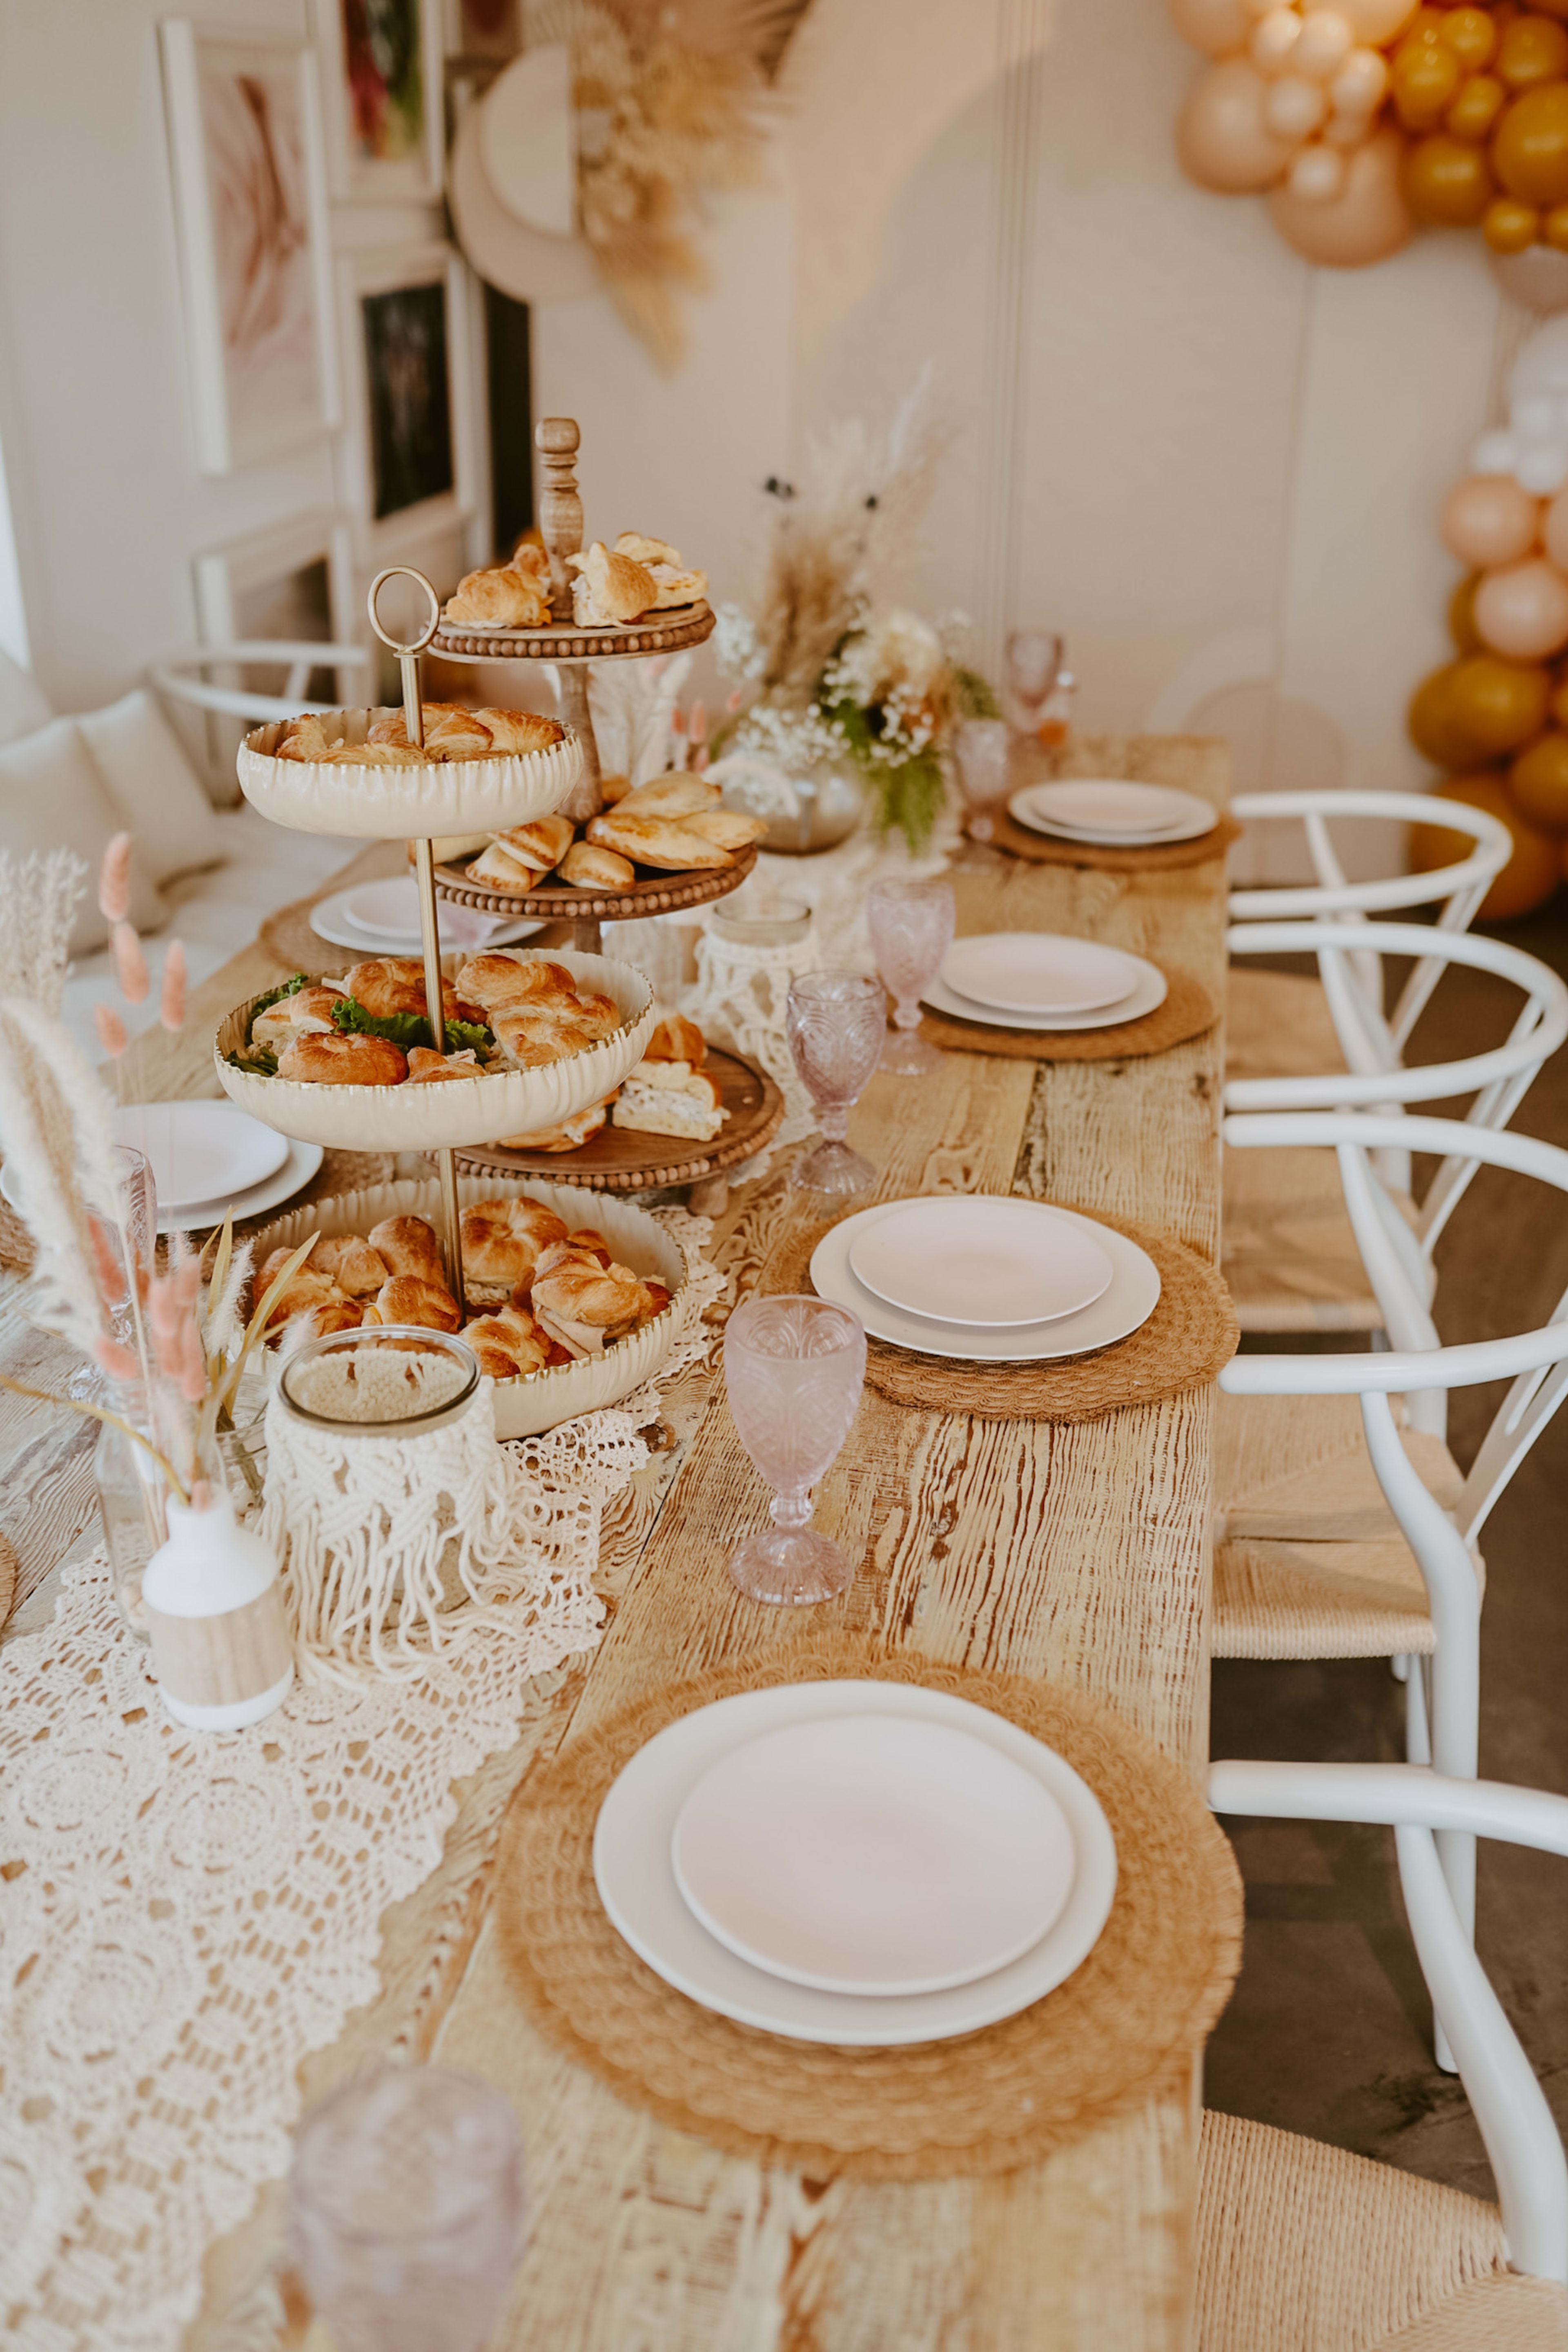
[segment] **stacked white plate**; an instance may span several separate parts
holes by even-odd
[[[1159,845],[1200,837],[1218,824],[1218,813],[1200,797],[1175,790],[1110,778],[1085,778],[1026,786],[1011,795],[1007,807],[1016,820],[1032,831],[1068,840],[1108,846]]]
[[[113,1115],[117,1140],[142,1151],[152,1165],[157,1199],[159,1233],[201,1230],[219,1224],[231,1209],[237,1223],[286,1202],[313,1178],[322,1162],[321,1147],[291,1141],[226,1101],[203,1100],[122,1106]],[[0,1196],[17,1206],[7,1169],[0,1172]]]
[[[974,1362],[1023,1364],[1065,1359],[1115,1343],[1142,1326],[1159,1303],[1159,1270],[1136,1243],[1078,1213],[1008,1196],[938,1195],[879,1205],[841,1220],[822,1238],[810,1261],[816,1292],[858,1314],[868,1335],[924,1355]]]
[[[1067,1979],[1093,1948],[1110,1909],[1118,1874],[1113,1839],[1098,1800],[1067,1761],[1008,1721],[968,1702],[921,1687],[869,1680],[777,1686],[721,1700],[668,1726],[629,1761],[605,1797],[596,1825],[593,1861],[599,1895],[617,1932],[660,1978],[708,2009],[791,2039],[845,2047],[891,2047],[966,2033],[1027,2007]]]
[[[1163,1003],[1168,989],[1164,975],[1154,963],[1111,947],[1074,937],[1032,932],[997,932],[966,937],[953,941],[921,1000],[932,1009],[978,1024],[1034,1031],[1073,1032],[1109,1026],[1146,1015]]]
[[[323,940],[359,951],[363,956],[423,956],[416,885],[411,876],[363,884],[330,895],[310,909],[310,927]],[[472,951],[515,943],[542,928],[538,921],[514,921],[444,901],[438,913],[442,950]]]

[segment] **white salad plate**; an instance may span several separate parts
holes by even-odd
[[[113,1114],[116,1140],[142,1151],[152,1167],[159,1208],[180,1212],[250,1191],[281,1170],[288,1157],[288,1138],[227,1102],[214,1099],[120,1106]]]
[[[939,968],[942,981],[964,998],[984,1008],[1031,1014],[1079,1016],[1121,1004],[1131,994],[1140,975],[1139,961],[1121,950],[1078,938],[1032,931],[971,935],[952,941]]]
[[[1108,846],[1159,845],[1196,838],[1214,829],[1220,820],[1215,807],[1195,795],[1111,779],[1083,779],[1058,783],[1027,785],[1010,795],[1007,805],[1013,817],[1027,828],[1047,835]]]
[[[953,1195],[909,1201],[860,1230],[849,1247],[849,1267],[858,1281],[886,1303],[938,1321],[997,1328],[1050,1321],[1085,1309],[1105,1292],[1113,1278],[1112,1263],[1094,1233],[1042,1203],[1006,1196]]]
[[[1112,1344],[1142,1327],[1158,1305],[1161,1288],[1159,1271],[1146,1253],[1123,1235],[1074,1212],[1052,1207],[1050,1214],[1085,1228],[1111,1261],[1112,1279],[1098,1298],[1077,1313],[1037,1324],[1000,1328],[936,1321],[880,1299],[855,1277],[850,1257],[860,1234],[904,1204],[879,1204],[841,1220],[818,1244],[810,1262],[810,1278],[816,1294],[854,1312],[872,1337],[931,1357],[983,1362],[1022,1363],[1063,1360]]]
[[[390,955],[421,956],[424,950],[414,883],[396,881],[332,893],[310,910],[310,929],[327,942],[363,951],[365,956]],[[542,927],[534,920],[510,921],[443,900],[437,915],[442,950],[472,950],[514,944]],[[351,908],[374,888],[406,892],[407,922],[399,928],[376,927],[355,916]]]
[[[314,1178],[321,1164],[324,1154],[320,1145],[289,1142],[284,1164],[273,1174],[248,1191],[166,1211],[160,1202],[156,1229],[162,1235],[179,1231],[199,1231],[220,1224],[231,1211],[237,1223],[285,1203]],[[11,1183],[9,1166],[0,1171],[0,1195],[14,1208],[20,1209],[20,1202]]]
[[[1058,1799],[1036,1775],[966,1729],[894,1716],[851,1714],[770,1731],[711,1766],[686,1800],[672,1833],[671,1862],[681,1895],[702,1925],[732,1952],[774,1977],[825,1991],[893,1998],[941,1991],[996,1972],[1036,1945],[1063,1910],[1076,1869],[1071,1828]]]
[[[1127,958],[1138,974],[1130,992],[1112,1004],[1076,1014],[1048,1014],[1008,1011],[982,1004],[965,996],[939,975],[922,992],[921,1002],[932,1010],[978,1025],[1040,1032],[1068,1033],[1098,1029],[1142,1017],[1156,1009],[1164,1000],[1169,987],[1161,968],[1138,957]]]
[[[831,1680],[743,1693],[697,1710],[658,1733],[622,1769],[601,1807],[595,1835],[594,1867],[599,1895],[616,1931],[662,1979],[703,2006],[749,2025],[795,2040],[841,2047],[894,2047],[964,2034],[1026,2008],[1063,1982],[1086,1958],[1104,1927],[1115,1893],[1117,1864],[1110,1829],[1093,1792],[1064,1759],[999,1716],[947,1694],[879,1681]],[[752,1964],[710,1935],[681,1895],[673,1862],[674,1832],[689,1797],[712,1769],[772,1732],[847,1717],[895,1718],[963,1730],[1032,1776],[1058,1805],[1070,1832],[1073,1857],[1070,1888],[1054,1922],[1023,1954],[982,1978],[941,1990],[889,1996],[828,1991],[786,1979]]]

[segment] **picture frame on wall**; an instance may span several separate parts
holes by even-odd
[[[341,202],[435,201],[442,193],[445,170],[445,129],[443,0],[310,0],[312,28],[326,96],[327,145],[331,193]]]
[[[344,499],[358,518],[361,544],[377,559],[442,524],[464,525],[474,511],[478,489],[468,274],[458,252],[447,244],[433,242],[413,247],[353,252],[340,259],[339,302],[347,399],[343,439]]]
[[[230,34],[174,18],[160,29],[195,443],[201,470],[219,476],[326,436],[341,423],[340,376],[334,328],[320,96],[315,55],[306,41]]]

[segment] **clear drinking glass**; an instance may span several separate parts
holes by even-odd
[[[289,2259],[339,2352],[476,2352],[499,2316],[521,2247],[525,2207],[520,2136],[510,2106],[499,2091],[477,2077],[437,2066],[384,2067],[348,2083],[309,2114],[297,2133],[288,2189]]]
[[[794,1063],[818,1111],[825,1140],[796,1161],[791,1172],[791,1183],[837,1197],[851,1196],[866,1188],[876,1176],[871,1163],[844,1142],[848,1114],[877,1066],[887,1028],[885,992],[879,979],[831,970],[802,975],[791,986],[786,1006],[785,1031]]]
[[[857,1316],[814,1296],[781,1295],[746,1300],[731,1315],[723,1339],[723,1367],[730,1408],[742,1444],[775,1495],[769,1510],[774,1527],[747,1540],[728,1562],[731,1580],[750,1598],[772,1603],[801,1606],[837,1596],[851,1582],[855,1568],[838,1546],[812,1528],[809,1488],[828,1470],[844,1444],[858,1406],[866,1371],[866,1334]]]
[[[993,838],[994,813],[1007,793],[1012,731],[1005,719],[979,719],[963,721],[954,731],[953,749],[960,786],[969,811],[967,828],[972,839],[985,841]]]
[[[921,993],[937,971],[952,939],[955,924],[955,904],[952,885],[939,878],[912,880],[885,879],[873,884],[868,897],[868,926],[880,976],[897,1001],[893,1029],[885,1032],[879,1066],[902,1075],[925,1075],[942,1066],[942,1054],[919,1034]]]
[[[1005,705],[1007,717],[1021,734],[1037,732],[1058,677],[1063,656],[1063,641],[1061,635],[1031,629],[1012,631],[1006,638],[1005,652]]]

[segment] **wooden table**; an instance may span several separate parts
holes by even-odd
[[[906,1410],[868,1390],[846,1448],[818,1493],[818,1520],[865,1563],[844,1601],[813,1612],[770,1611],[741,1599],[722,1569],[734,1533],[758,1518],[763,1494],[709,1374],[690,1374],[667,1392],[662,1446],[609,1519],[602,1567],[613,1620],[587,1670],[557,1674],[529,1695],[518,1745],[468,1781],[440,1867],[385,1919],[382,1998],[302,2069],[307,2098],[389,2049],[483,2070],[512,2098],[524,2132],[534,2226],[497,2347],[573,2352],[1141,2352],[1181,2345],[1186,2331],[1197,2082],[1037,2167],[999,2178],[882,2187],[760,2170],[627,2107],[535,2034],[503,1985],[489,1912],[490,1859],[505,1803],[530,1765],[640,1695],[746,1652],[806,1653],[826,1635],[850,1632],[940,1661],[1064,1679],[1096,1692],[1195,1772],[1206,1756],[1213,1394],[1206,1390],[1075,1427],[999,1423]],[[1105,1207],[1218,1255],[1218,1029],[1156,1058],[1053,1066],[954,1053],[929,1080],[874,1079],[851,1123],[850,1140],[879,1168],[879,1195],[992,1189]],[[1215,862],[1153,877],[1026,865],[969,849],[955,872],[961,931],[1044,928],[1084,934],[1186,966],[1223,1001],[1224,867]],[[718,1253],[741,1290],[765,1287],[805,1220],[778,1176],[739,1193],[719,1226]],[[1153,738],[1083,743],[1077,772],[1124,772],[1226,798],[1224,747],[1197,740]],[[217,2345],[222,2317],[277,2226],[274,2186],[247,2226],[211,2251],[205,2310],[187,2344]],[[249,950],[197,1000],[201,1020],[278,976],[263,950]],[[149,1049],[143,1071],[159,1091],[184,1091],[198,1071],[184,1045]],[[38,1549],[6,1513],[35,1585]]]

